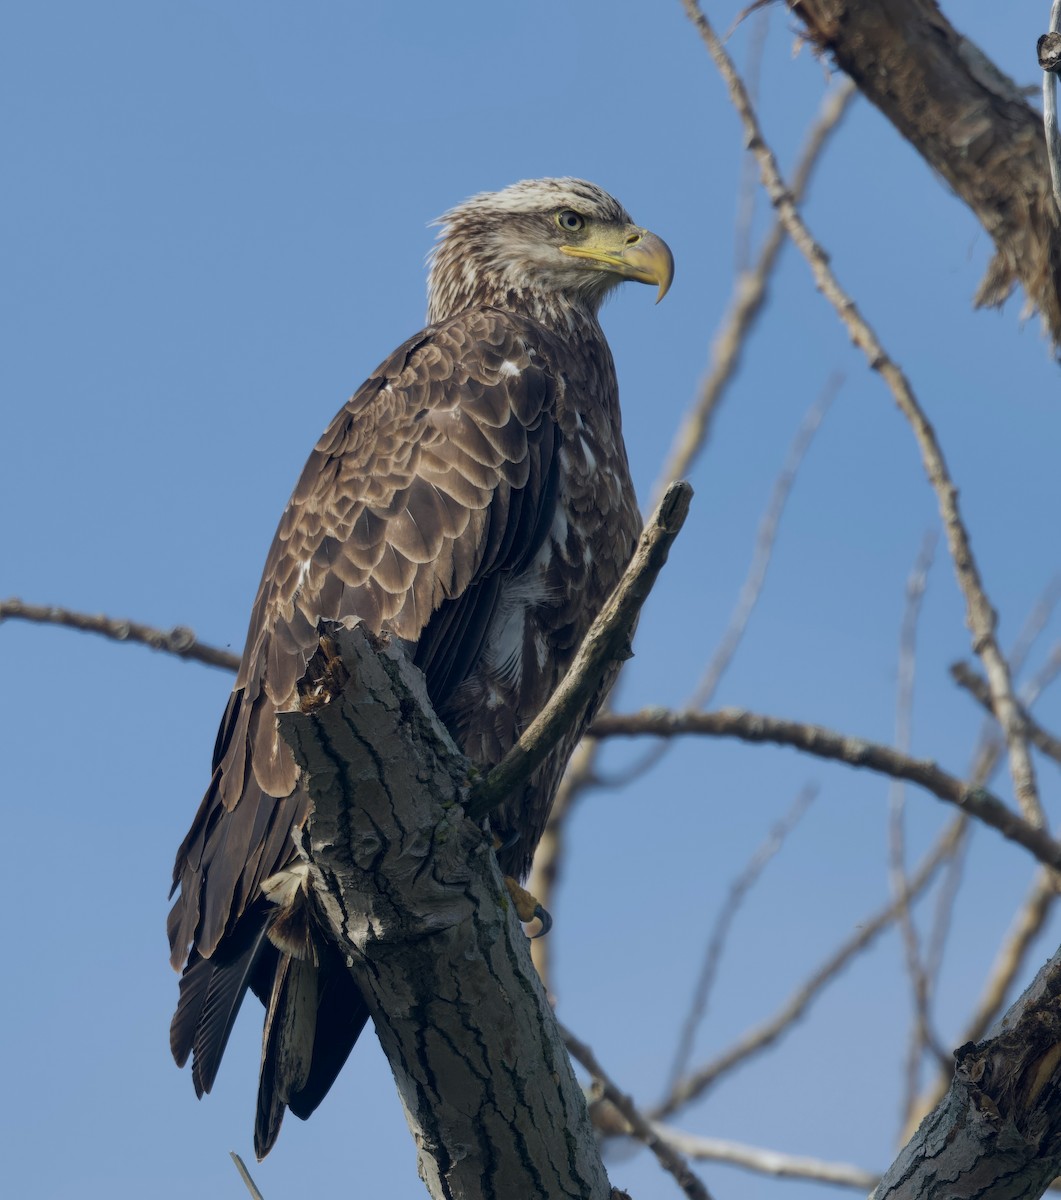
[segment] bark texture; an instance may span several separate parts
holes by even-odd
[[[506,1200],[517,1197],[608,1199],[610,1190],[579,1087],[483,829],[463,815],[469,766],[431,709],[422,679],[398,645],[380,641],[361,629],[335,629],[334,638],[343,667],[332,659],[318,685],[314,710],[281,715],[281,729],[307,779],[314,806],[302,850],[311,863],[318,908],[343,946],[394,1074],[418,1152],[420,1174],[435,1200]]]
[[[1042,1195],[1061,1170],[1061,953],[1060,949],[983,1043],[966,1045],[957,1051],[955,1075],[948,1094],[922,1124],[881,1181],[870,1200],[968,1200],[989,1197],[993,1200],[1031,1200]]]
[[[935,0],[794,0],[790,7],[804,23],[809,38],[834,58],[836,63],[967,204],[994,242],[996,252],[975,299],[978,305],[999,306],[1018,283],[1040,315],[1056,349],[1061,346],[1061,226],[1051,192],[1042,116],[1030,107],[1014,83],[945,20]],[[1029,45],[1029,77],[1036,71],[1035,47]]]

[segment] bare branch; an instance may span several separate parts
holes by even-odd
[[[786,1154],[770,1149],[691,1134],[654,1121],[651,1126],[662,1140],[689,1158],[725,1163],[779,1178],[801,1179],[857,1189],[864,1193],[875,1186],[881,1176],[851,1165]]]
[[[793,439],[781,469],[774,482],[770,498],[758,528],[751,563],[729,623],[710,663],[686,708],[703,708],[711,703],[722,679],[732,661],[764,587],[782,517],[804,459],[843,381],[842,373],[832,372],[815,401],[807,411]]]
[[[1021,673],[1028,657],[1048,623],[1061,599],[1061,576],[1055,576],[1046,586],[1029,613],[1015,639],[1009,657],[1013,677],[1017,678]],[[1025,696],[1025,707],[1030,702]]]
[[[805,22],[809,38],[839,66],[967,206],[994,243],[995,253],[975,298],[976,304],[1000,306],[1019,282],[1030,304],[1038,309],[1057,349],[1061,344],[1061,228],[1052,194],[1042,115],[1031,108],[1022,92],[980,49],[951,25],[937,0],[789,0],[788,8]]]
[[[953,482],[934,432],[901,368],[890,358],[850,295],[840,286],[825,252],[810,234],[782,177],[775,158],[764,137],[742,81],[720,40],[696,0],[681,0],[687,14],[697,28],[724,81],[743,126],[749,148],[757,158],[764,187],[789,236],[809,263],[817,286],[833,305],[856,345],[863,351],[871,368],[885,379],[899,408],[911,426],[919,446],[926,474],[935,492],[959,586],[965,599],[967,624],[972,635],[973,650],[982,661],[991,688],[992,704],[1006,739],[1015,793],[1027,822],[1040,828],[1046,825],[1037,790],[1034,767],[1019,720],[1009,667],[995,636],[997,616],[986,595],[958,504],[958,489]]]
[[[930,981],[922,960],[919,937],[908,902],[908,882],[905,866],[905,834],[904,825],[905,793],[903,781],[893,780],[889,792],[889,870],[893,894],[899,906],[899,922],[903,943],[906,969],[910,979],[914,1010],[914,1017],[907,1057],[905,1089],[902,1109],[904,1122],[916,1100],[922,1057],[926,1048],[930,1048],[940,1061],[950,1062],[950,1058],[940,1047],[932,1032],[929,1009]],[[901,626],[898,666],[898,691],[896,705],[896,748],[907,754],[911,745],[912,715],[916,666],[916,640],[918,620],[937,541],[933,530],[925,536],[907,583],[905,608]]]
[[[974,787],[943,771],[932,761],[907,757],[888,747],[838,733],[823,727],[730,708],[707,713],[675,713],[653,708],[634,714],[609,714],[595,719],[587,734],[596,738],[647,735],[666,737],[693,735],[736,738],[753,743],[767,742],[788,746],[816,756],[912,782],[1000,832],[1003,836],[1030,851],[1043,864],[1061,869],[1061,845],[1043,830],[1026,821],[983,787]]]
[[[1025,685],[1023,692],[1023,699],[1026,707],[1061,675],[1061,643],[1057,643],[1053,649],[1047,659],[1036,673]]]
[[[681,1155],[658,1135],[649,1122],[638,1110],[629,1096],[622,1092],[601,1067],[590,1047],[578,1039],[567,1028],[561,1027],[564,1043],[570,1053],[592,1076],[599,1095],[608,1101],[623,1117],[630,1133],[650,1149],[665,1170],[670,1173],[689,1200],[711,1200],[710,1194],[705,1186],[691,1170]]]
[[[1059,950],[986,1040],[978,1044],[968,1043],[957,1050],[954,1077],[947,1095],[919,1127],[873,1193],[874,1200],[947,1200],[991,1196],[1022,1200],[1040,1196],[1061,1170],[1061,1106],[1057,1102],[1061,1079],[1061,954]]]
[[[165,630],[128,620],[111,618],[103,615],[90,615],[58,607],[26,604],[17,598],[10,598],[0,602],[0,622],[9,619],[20,619],[38,623],[54,624],[86,632],[96,633],[113,640],[141,644],[156,650],[231,671],[237,671],[241,657],[230,652],[197,641],[194,632],[185,626],[178,626]]]
[[[738,277],[748,269],[751,256],[751,237],[757,194],[754,161],[746,153],[742,158],[737,203],[737,212],[734,234],[734,272]],[[752,27],[748,48],[745,72],[750,94],[758,101],[760,79],[770,15],[769,9],[764,9],[757,14],[757,19]]]
[[[1061,739],[1045,730],[1022,705],[1018,705],[1018,711],[1029,741],[1044,754],[1061,764]],[[950,671],[951,676],[957,684],[967,691],[992,715],[991,697],[985,680],[962,661],[952,664]]]
[[[668,1091],[672,1091],[686,1071],[692,1052],[696,1031],[706,1012],[709,995],[715,979],[729,930],[744,898],[759,878],[768,862],[781,848],[785,840],[810,806],[817,794],[817,786],[809,785],[802,789],[788,810],[771,830],[768,837],[730,886],[726,899],[710,933],[700,974],[695,987],[690,1009],[682,1028],[667,1084]]]
[[[696,688],[684,705],[685,710],[700,709],[710,704],[740,645],[763,590],[783,515],[801,466],[819,428],[844,378],[840,373],[834,371],[802,420],[775,481],[765,510],[759,524],[751,562],[726,628]],[[615,775],[597,779],[598,786],[614,788],[627,786],[654,768],[668,753],[671,744],[661,741],[640,759]]]
[[[531,874],[527,882],[528,889],[548,912],[555,912],[555,892],[562,873],[565,849],[564,831],[567,815],[582,789],[568,785],[568,780],[591,780],[593,771],[585,772],[585,765],[591,762],[599,748],[599,743],[592,739],[583,739],[575,749],[555,799],[533,859]],[[531,946],[532,960],[546,990],[553,997],[553,958],[555,951],[555,938],[542,937],[533,940]]]
[[[671,480],[685,477],[707,441],[714,412],[739,363],[744,343],[763,307],[772,273],[785,238],[782,224],[775,222],[766,238],[755,267],[737,283],[729,308],[713,343],[711,370],[701,387],[696,402],[685,417],[653,489],[653,503]],[[596,768],[599,746],[595,741],[583,741],[573,756],[561,784],[544,835],[537,851],[530,888],[544,902],[551,895],[562,870],[564,820],[583,792],[597,782]],[[798,199],[804,194],[824,149],[857,92],[847,80],[823,101],[820,114],[809,133],[793,176],[793,193]],[[554,950],[545,939],[538,939],[533,946],[534,961],[545,979],[550,977],[549,956]]]
[[[590,627],[573,662],[547,704],[499,764],[472,784],[467,807],[472,819],[481,819],[533,773],[567,730],[575,726],[578,717],[592,708],[601,691],[602,679],[610,665],[630,657],[630,642],[639,612],[667,558],[671,546],[687,516],[693,489],[686,483],[672,483],[647,523],[631,561],[612,595]]]
[[[653,491],[657,496],[671,479],[687,477],[708,440],[712,422],[719,403],[740,362],[744,347],[767,298],[770,281],[785,239],[784,226],[777,220],[767,235],[754,268],[738,277],[726,314],[712,342],[710,371],[700,387],[696,401],[684,417]],[[857,91],[848,80],[823,100],[819,115],[807,137],[793,176],[792,192],[797,202],[802,199],[831,135],[838,127]]]
[[[1017,977],[1026,967],[1030,950],[1043,929],[1058,897],[1051,871],[1043,869],[1037,872],[1030,892],[1017,914],[998,951],[973,1013],[958,1041],[963,1043],[980,1041],[998,1017]],[[910,1138],[925,1115],[939,1103],[950,1086],[950,1070],[940,1075],[911,1108],[902,1137],[904,1142]]]
[[[898,905],[894,901],[855,925],[857,932],[847,940],[805,980],[774,1016],[748,1032],[724,1053],[683,1079],[671,1092],[670,1096],[648,1115],[656,1119],[668,1116],[701,1095],[726,1074],[772,1045],[804,1015],[814,1000],[857,954],[864,950],[898,917]],[[967,824],[966,818],[958,817],[948,826],[934,847],[910,878],[909,890],[911,897],[920,893],[930,882],[940,867],[961,843]]]
[[[230,1155],[240,1176],[253,1200],[264,1200],[262,1194],[258,1188],[239,1154],[230,1150]]]

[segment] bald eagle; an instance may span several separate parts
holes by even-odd
[[[255,1141],[259,1159],[273,1146],[286,1108],[305,1119],[326,1094],[367,1020],[366,1007],[342,958],[315,915],[292,835],[311,811],[290,751],[278,734],[276,712],[297,706],[297,685],[319,645],[318,621],[357,620],[404,640],[425,677],[430,700],[467,757],[484,766],[496,765],[547,701],[630,558],[641,526],[623,443],[614,364],[596,316],[603,299],[623,279],[656,284],[661,298],[672,280],[673,260],[663,240],[634,223],[618,202],[592,183],[566,178],[526,181],[469,199],[445,214],[430,265],[428,326],[388,357],[339,412],[313,450],[281,520],[265,564],[237,678],[216,738],[210,784],[175,861],[169,931],[172,965],[183,972],[171,1033],[171,1051],[181,1067],[191,1055],[195,1092],[210,1092],[242,998],[250,987],[266,1007]],[[574,729],[526,786],[509,798],[491,820],[503,872],[525,877],[563,770],[582,729]],[[282,1049],[297,1035],[312,1052],[293,1056]]]

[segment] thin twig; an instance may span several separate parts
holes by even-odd
[[[870,365],[886,381],[899,408],[908,421],[918,443],[925,471],[937,499],[959,587],[965,600],[966,622],[972,636],[973,649],[982,662],[991,687],[992,705],[1007,742],[1010,768],[1017,800],[1029,824],[1042,828],[1045,821],[1037,790],[1034,767],[1017,712],[1010,671],[996,639],[997,615],[985,592],[958,502],[958,489],[951,478],[939,442],[902,369],[890,358],[851,297],[840,285],[820,244],[812,237],[782,177],[774,155],[764,137],[742,81],[722,43],[696,0],[682,0],[683,7],[698,31],[727,86],[731,100],[742,123],[748,147],[757,158],[763,185],[789,236],[806,259],[819,289],[827,298]]]
[[[638,615],[688,514],[693,489],[686,483],[672,483],[647,523],[633,556],[616,589],[588,631],[568,671],[540,713],[498,765],[471,784],[466,810],[473,819],[481,819],[532,774],[581,714],[587,711],[599,690],[607,666],[630,655],[629,643]]]
[[[653,1121],[650,1125],[662,1140],[689,1158],[725,1163],[780,1178],[801,1179],[857,1189],[865,1193],[875,1187],[880,1176],[851,1165],[786,1154],[773,1150],[693,1134]]]
[[[988,825],[1027,850],[1043,864],[1061,869],[1061,845],[1048,832],[1024,819],[986,789],[974,787],[942,770],[933,761],[908,757],[887,746],[840,734],[821,726],[777,718],[733,708],[706,713],[677,713],[652,708],[634,714],[609,714],[594,721],[587,734],[598,738],[624,736],[672,736],[693,735],[735,738],[753,743],[768,742],[792,747],[806,753],[911,782]]]
[[[905,866],[905,790],[903,780],[892,780],[889,791],[889,872],[893,894],[899,907],[899,921],[906,967],[910,980],[914,1011],[906,1064],[906,1078],[902,1110],[904,1122],[916,1099],[922,1058],[926,1048],[930,1048],[940,1060],[953,1061],[939,1046],[932,1032],[929,1011],[930,983],[923,964],[919,938],[908,900],[909,883]],[[916,649],[917,627],[928,578],[934,558],[937,536],[932,530],[924,538],[906,587],[906,600],[900,634],[896,712],[896,748],[903,753],[909,753],[912,734],[912,716],[916,667]]]
[[[565,853],[565,829],[569,811],[581,793],[582,786],[588,786],[593,777],[593,772],[584,768],[591,762],[600,748],[600,743],[592,739],[583,739],[576,748],[555,799],[533,859],[531,875],[527,882],[528,889],[548,912],[554,912],[556,906],[555,895],[563,869]],[[532,940],[530,945],[532,960],[544,987],[551,998],[555,997],[553,986],[553,958],[556,948],[556,938],[540,937]],[[584,784],[578,787],[565,786],[569,780],[583,780]]]
[[[241,657],[228,651],[197,641],[194,632],[188,627],[178,626],[165,630],[128,620],[86,614],[54,606],[29,605],[16,598],[10,598],[0,602],[0,622],[9,619],[20,619],[38,623],[53,624],[101,635],[114,640],[146,645],[153,649],[230,671],[237,671]]]
[[[748,1032],[723,1053],[679,1082],[665,1101],[648,1114],[653,1120],[667,1117],[701,1095],[729,1072],[770,1047],[802,1018],[814,1000],[857,954],[866,949],[898,916],[898,905],[893,901],[853,926],[856,932],[836,949],[798,988],[773,1017]],[[921,893],[962,840],[967,821],[965,817],[958,817],[950,823],[933,848],[911,876],[909,887],[911,897]]]
[[[744,345],[764,305],[770,280],[784,241],[784,227],[776,220],[765,240],[755,267],[737,281],[726,316],[712,343],[712,366],[680,427],[652,491],[653,504],[671,480],[686,477],[706,444],[718,404],[738,365]],[[597,766],[600,747],[596,741],[583,741],[572,757],[557,794],[544,836],[538,846],[529,887],[543,901],[552,894],[562,873],[564,846],[563,832],[565,820],[583,793],[598,782]],[[827,143],[858,92],[850,80],[846,80],[826,98],[807,137],[793,176],[793,193],[799,198],[804,194]],[[535,939],[531,952],[544,980],[550,978],[549,956],[556,950],[547,939]]]
[[[1032,891],[1017,914],[999,950],[976,1009],[958,1043],[980,1041],[1000,1012],[1018,971],[1023,968],[1030,946],[1058,895],[1052,885],[1047,896],[1039,891],[1039,885],[1051,882],[1051,873],[1044,871],[1036,875]],[[965,837],[948,863],[938,892],[926,960],[926,973],[934,980],[940,971],[948,927],[969,839]],[[1054,579],[1029,614],[1015,640],[1010,659],[1013,674],[1017,675],[1061,596],[1061,579]],[[992,719],[981,735],[968,776],[975,786],[988,786],[1005,750]],[[909,1111],[905,1128],[900,1135],[900,1144],[907,1142],[926,1113],[932,1110],[949,1088],[953,1073],[952,1063],[941,1067],[933,1083],[924,1089]],[[1026,710],[1039,698],[1039,682],[1048,683],[1052,676],[1041,671],[1021,688],[1021,698]]]
[[[721,681],[732,661],[764,586],[782,517],[798,475],[808,451],[843,382],[843,373],[833,371],[817,398],[805,414],[790,446],[781,470],[775,480],[767,507],[759,524],[751,563],[729,623],[709,664],[686,708],[704,709],[712,702]]]
[[[962,1031],[954,1040],[960,1044],[980,1041],[985,1036],[1000,1014],[1017,977],[1026,967],[1029,953],[1036,939],[1043,930],[1058,898],[1052,871],[1042,868],[1036,874],[1029,893],[1010,926],[997,953],[972,1015]],[[933,1110],[950,1085],[951,1071],[941,1071],[931,1086],[920,1096],[910,1112],[900,1141],[907,1141],[927,1112]]]
[[[1061,574],[1049,581],[1030,611],[1017,635],[1009,655],[1011,672],[1014,679],[1019,678],[1028,657],[1050,620],[1061,599]]]
[[[1022,700],[1027,709],[1032,703],[1031,697],[1037,697],[1061,675],[1061,643],[1057,643],[1038,671],[1027,681],[1022,690]]]
[[[235,1152],[230,1151],[230,1155],[237,1169],[253,1200],[264,1200],[262,1194],[254,1182],[249,1172],[240,1156]]]
[[[758,527],[751,562],[726,628],[695,689],[683,706],[686,711],[702,709],[710,704],[740,645],[763,590],[785,508],[809,448],[843,381],[842,373],[834,372],[827,380],[821,392],[804,416],[790,446],[784,462],[774,482],[770,497]],[[670,750],[670,743],[661,742],[647,752],[637,761],[621,771],[598,780],[599,786],[611,788],[626,787],[657,766]]]
[[[747,864],[730,886],[727,896],[712,928],[705,952],[700,974],[695,987],[689,1011],[683,1024],[667,1084],[667,1092],[671,1091],[687,1070],[697,1029],[703,1019],[730,928],[744,898],[759,878],[767,864],[777,853],[816,797],[818,789],[812,784],[802,789],[788,810],[774,826],[763,844],[759,846]]]
[[[744,153],[741,163],[738,191],[737,213],[734,234],[734,274],[739,276],[748,269],[751,256],[751,235],[757,195],[754,160]],[[750,94],[757,100],[770,13],[767,8],[759,12],[751,31],[745,70]]]
[[[713,419],[726,388],[736,371],[749,335],[763,308],[777,261],[785,240],[785,231],[781,221],[775,221],[766,237],[754,267],[737,278],[725,316],[712,341],[711,366],[694,403],[684,417],[653,490],[657,496],[671,479],[687,477],[708,441]],[[797,201],[803,197],[830,137],[837,128],[858,91],[850,80],[845,80],[835,91],[825,97],[819,114],[807,137],[793,176],[792,192]]]
[[[597,1090],[624,1118],[630,1133],[650,1149],[665,1170],[669,1171],[689,1200],[712,1200],[709,1191],[690,1168],[682,1155],[662,1139],[636,1107],[631,1098],[621,1091],[601,1067],[590,1047],[576,1038],[569,1030],[561,1025],[561,1032],[568,1051],[592,1076]]]
[[[1029,741],[1044,754],[1061,764],[1061,739],[1044,729],[1026,709],[1023,705],[1019,705],[1019,712]],[[989,691],[985,680],[964,662],[958,662],[951,665],[950,674],[956,683],[971,694],[993,716]]]

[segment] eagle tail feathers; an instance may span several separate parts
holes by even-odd
[[[211,1090],[240,1006],[260,964],[263,953],[273,951],[266,936],[268,927],[267,914],[263,911],[256,922],[247,914],[238,933],[238,943],[221,959],[217,955],[206,960],[193,952],[182,976],[178,1004],[170,1029],[171,1050],[178,1065],[183,1065],[191,1053],[193,1082],[199,1098]]]

